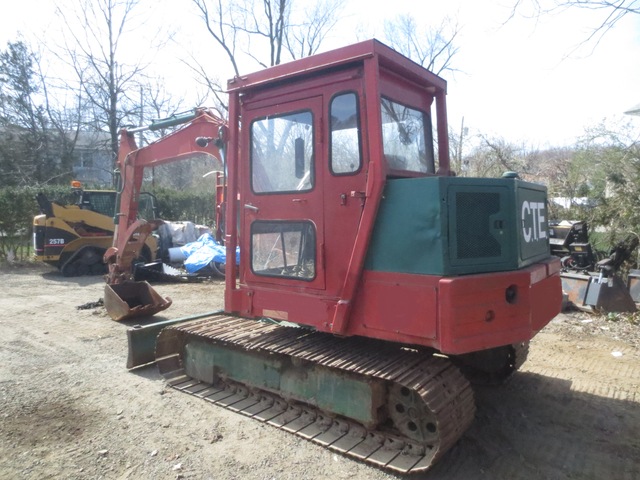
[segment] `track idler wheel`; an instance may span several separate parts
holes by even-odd
[[[425,404],[423,400],[418,393],[404,386],[394,384],[391,388],[389,394],[389,414],[395,427],[405,436],[417,442],[432,445],[439,441],[439,434],[437,426],[437,417]]]

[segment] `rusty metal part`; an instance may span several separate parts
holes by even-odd
[[[632,298],[628,289],[620,277],[615,274],[608,278],[592,279],[589,285],[584,302],[587,305],[593,306],[597,311],[606,313],[613,312],[626,312],[631,313],[637,310],[635,303]]]
[[[631,269],[628,274],[627,279],[627,289],[629,292],[632,299],[635,303],[640,303],[640,270],[635,269]]]
[[[148,282],[135,282],[127,281],[122,283],[110,285],[105,285],[104,296],[104,304],[107,312],[112,319],[116,321],[121,321],[136,317],[151,316],[168,308],[172,304],[172,300],[168,297],[164,298],[155,291]]]
[[[475,413],[473,393],[467,380],[448,359],[386,342],[362,338],[342,338],[305,329],[279,326],[222,314],[169,327],[160,332],[156,346],[156,358],[161,372],[173,387],[278,427],[348,456],[394,471],[406,473],[427,470],[459,439],[471,423]],[[371,413],[371,421],[355,421],[324,407],[321,390],[302,400],[296,392],[309,392],[314,387],[302,382],[305,377],[330,380],[329,385],[367,385],[373,398],[362,410],[364,419]],[[243,368],[241,374],[258,379],[250,384],[241,384],[229,375],[223,358],[231,354],[233,365],[229,368]],[[273,388],[267,378],[279,364],[295,373],[283,378],[281,390]],[[329,402],[337,396],[351,397],[351,392],[336,388],[328,397]],[[253,368],[256,361],[264,362],[264,369]],[[242,361],[238,363],[236,355],[242,355]]]
[[[112,285],[128,282],[133,280],[133,265],[136,259],[140,258],[142,250],[148,237],[155,230],[164,223],[162,220],[155,220],[147,221],[143,219],[138,219],[128,227],[124,233],[119,232],[119,228],[117,225],[114,234],[114,246],[110,247],[105,253],[103,257],[104,262],[108,267],[107,284]]]
[[[594,273],[588,274],[562,273],[561,278],[563,291],[567,296],[570,305],[578,309],[589,313],[604,312],[636,312],[635,303],[629,288],[620,278],[617,274],[607,278]]]
[[[594,275],[563,272],[561,275],[562,288],[565,295],[567,296],[568,304],[578,309],[592,313],[594,310],[592,306],[586,305],[584,303],[588,287]]]

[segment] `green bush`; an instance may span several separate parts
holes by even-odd
[[[52,186],[48,187],[10,187],[0,188],[0,260],[25,260],[31,257],[31,241],[33,230],[33,217],[40,213],[35,197],[38,192],[43,192],[48,198],[57,199],[63,202],[67,201],[70,194],[70,188],[61,186]]]
[[[189,221],[202,225],[213,226],[215,222],[215,191],[207,192],[179,191],[163,188],[157,188],[150,191],[156,196],[157,202],[157,213],[159,218],[170,221]]]

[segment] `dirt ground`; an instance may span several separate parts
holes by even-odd
[[[126,370],[126,326],[110,320],[102,307],[80,310],[75,307],[101,298],[104,282],[98,277],[69,279],[44,266],[0,269],[0,478],[5,479],[320,479],[332,478],[385,479],[400,478],[333,453],[306,441],[167,387],[153,366],[131,373]],[[627,322],[615,322],[581,313],[561,314],[533,340],[528,362],[505,386],[476,389],[477,418],[465,436],[432,470],[413,479],[640,479],[640,328]],[[157,319],[180,317],[222,308],[223,283],[216,281],[199,284],[157,285],[158,292],[174,299],[174,305]]]

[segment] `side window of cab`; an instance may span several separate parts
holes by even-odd
[[[382,130],[384,155],[390,170],[397,172],[404,172],[412,174],[430,174],[435,173],[433,140],[430,116],[418,110],[383,97],[381,103]]]
[[[333,175],[347,175],[357,173],[362,168],[362,156],[360,123],[357,94],[353,92],[346,92],[334,96],[330,103],[330,169]]]

